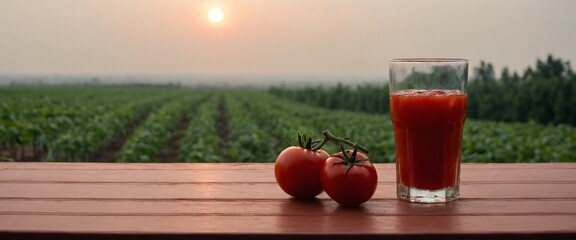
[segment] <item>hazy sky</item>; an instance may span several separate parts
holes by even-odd
[[[537,58],[544,58],[550,53],[571,62],[576,69],[576,1],[570,0],[340,0],[0,0],[0,73],[49,74],[182,74],[193,73],[216,74],[310,74],[387,76],[389,59],[401,57],[457,57],[470,59],[472,68],[482,60],[492,62],[498,70],[506,65],[518,71],[534,64]],[[225,17],[222,23],[216,24],[208,22],[208,11],[215,6],[221,7]]]

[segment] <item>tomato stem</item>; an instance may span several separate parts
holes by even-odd
[[[330,141],[334,141],[340,144],[346,144],[352,147],[356,148],[360,151],[368,155],[369,151],[367,148],[356,143],[351,141],[347,138],[342,138],[334,136],[329,130],[325,130],[321,133],[323,133],[324,137],[322,141],[316,145],[310,150],[318,150],[322,148],[324,144]]]
[[[342,161],[333,163],[333,165],[344,164],[346,165],[345,172],[346,175],[349,172],[350,168],[354,166],[364,166],[363,162],[368,161],[368,158],[361,159],[357,159],[357,157],[358,145],[356,144],[353,146],[354,148],[352,153],[349,157],[348,155],[344,148],[343,144],[340,144],[341,150],[341,155],[333,155],[333,157],[338,157],[342,159]]]
[[[306,148],[304,149],[312,150],[314,144],[318,142],[313,141],[311,137],[307,137],[306,135],[301,135],[298,131],[297,137],[298,143],[301,148]]]

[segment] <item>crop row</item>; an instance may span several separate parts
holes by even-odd
[[[230,159],[240,162],[269,162],[274,159],[275,155],[274,148],[277,143],[277,141],[270,133],[259,126],[248,110],[245,103],[238,99],[238,96],[232,93],[224,95],[223,99],[228,115],[227,114],[228,132],[228,147],[225,155]]]
[[[165,104],[158,110],[150,114],[144,123],[140,125],[123,146],[116,158],[116,162],[153,162],[157,161],[159,155],[163,153],[164,147],[172,136],[176,134],[174,131],[176,127],[194,108],[196,103],[201,101],[203,94],[191,94],[171,101]]]
[[[138,115],[155,106],[151,103],[144,103],[142,104],[131,104],[120,107],[112,111],[94,117],[94,119],[77,125],[71,128],[56,139],[47,145],[48,151],[46,157],[46,161],[57,161],[61,160],[68,161],[85,161],[94,157],[100,148],[111,141],[123,131],[127,127],[129,123],[133,122]]]
[[[25,97],[21,95],[14,96],[4,95],[0,104],[0,142],[4,143],[5,148],[14,151],[23,151],[22,146],[29,146],[34,149],[34,154],[39,150],[43,150],[45,146],[59,136],[63,129],[68,129],[83,123],[105,112],[110,105],[114,105],[114,99],[108,99],[109,101],[97,103],[93,103],[82,98],[72,100],[69,95],[63,94],[63,96],[46,96],[29,94],[33,96]]]
[[[223,162],[224,158],[221,153],[220,147],[223,143],[219,133],[219,128],[217,127],[219,123],[219,102],[220,98],[213,94],[203,103],[198,105],[197,109],[192,113],[190,123],[185,131],[184,135],[179,144],[179,160],[182,162]]]
[[[348,137],[369,148],[374,162],[391,162],[395,161],[393,128],[388,115],[329,110],[294,102],[273,96],[263,91],[199,90],[158,91],[154,92],[126,90],[126,94],[111,93],[102,89],[96,92],[52,94],[47,90],[24,96],[15,92],[9,92],[0,104],[0,153],[5,157],[14,157],[13,150],[40,148],[45,151],[40,160],[55,161],[97,161],[102,148],[126,135],[126,139],[112,161],[127,162],[158,162],[162,154],[166,153],[171,141],[176,141],[176,155],[168,161],[193,162],[273,162],[277,154],[284,148],[295,143],[295,136],[299,132],[320,140],[322,131],[328,129],[336,135]],[[464,131],[462,158],[463,162],[550,162],[573,161],[572,156],[576,149],[576,129],[568,126],[547,126],[531,123],[525,124],[467,120]],[[338,150],[338,146],[328,145],[325,149],[332,153]]]
[[[573,154],[576,150],[576,129],[567,125],[548,126],[532,123],[508,123],[472,120],[468,119],[465,125],[463,141],[462,162],[555,162],[574,161]],[[317,132],[327,129],[340,136],[347,136],[370,149],[375,162],[391,162],[395,161],[394,148],[393,128],[388,114],[370,114],[338,110],[329,110],[278,99],[268,95],[262,94],[257,102],[266,102],[269,108],[266,112],[275,112],[279,118],[295,118],[306,122],[305,126],[313,126]]]
[[[31,88],[29,92],[18,89],[2,94],[0,108],[0,150],[6,155],[24,160],[31,158],[49,160],[67,160],[71,161],[85,160],[93,156],[101,145],[116,137],[118,133],[122,133],[126,127],[140,115],[167,97],[160,94],[143,95],[140,91],[118,94],[115,90],[96,89],[89,91],[82,89],[61,89],[38,91]]]

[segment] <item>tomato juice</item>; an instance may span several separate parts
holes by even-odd
[[[459,183],[462,133],[466,115],[467,96],[463,91],[455,90],[402,90],[392,92],[390,96],[391,108],[391,119],[393,123],[396,148],[397,182],[407,187],[425,190],[437,190],[454,186]]]

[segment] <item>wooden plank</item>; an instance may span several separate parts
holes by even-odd
[[[366,203],[359,208],[343,208],[330,199],[320,199],[313,201],[301,201],[293,199],[255,200],[235,200],[225,201],[219,200],[126,200],[118,199],[96,200],[61,200],[39,199],[26,200],[18,199],[0,199],[0,215],[51,215],[74,216],[164,216],[239,215],[314,216],[353,215],[360,214],[370,216],[392,216],[415,215],[419,216],[446,215],[462,216],[489,215],[493,216],[546,215],[576,215],[576,199],[558,200],[472,200],[466,199],[447,204],[424,205],[420,204],[413,204],[393,199],[374,199]]]
[[[254,169],[273,168],[273,163],[203,163],[107,163],[79,162],[75,163],[63,162],[0,162],[0,170],[14,169],[25,170],[46,170],[50,169],[57,170],[136,170],[195,170],[218,169],[232,169],[239,170]]]
[[[76,182],[99,183],[156,183],[160,182],[167,183],[184,183],[207,182],[231,183],[248,182],[270,183],[275,181],[273,165],[265,165],[265,167],[255,168],[243,168],[237,169],[233,168],[213,169],[137,169],[70,169],[66,170],[56,169],[18,169],[0,170],[0,182]],[[537,169],[533,168],[497,169],[489,170],[463,167],[461,176],[462,182],[474,182],[491,183],[498,182],[515,183],[530,182],[534,183],[543,182],[571,182],[576,183],[576,169],[568,168],[549,168]],[[395,183],[395,170],[387,164],[376,164],[380,183]],[[203,174],[198,174],[199,170]],[[246,179],[246,175],[251,176]]]
[[[410,204],[395,199],[394,164],[376,164],[381,177],[377,192],[373,199],[358,208],[342,208],[323,193],[316,200],[307,202],[294,200],[281,191],[273,180],[273,164],[113,164],[89,163],[85,164],[53,163],[0,163],[0,239],[4,239],[38,233],[37,238],[51,237],[46,233],[61,234],[74,233],[81,237],[102,237],[107,234],[171,236],[185,234],[207,237],[219,236],[224,239],[240,236],[263,239],[267,237],[284,235],[314,238],[324,233],[344,239],[362,237],[370,238],[406,236],[426,237],[437,236],[458,238],[500,234],[522,238],[560,236],[573,238],[576,232],[576,164],[463,164],[462,200],[446,204]]]
[[[284,198],[288,196],[274,183],[0,183],[0,198],[45,198],[68,199],[114,199],[118,198],[127,199],[273,199]],[[576,183],[564,183],[496,184],[461,184],[461,197],[466,198],[482,198],[505,199],[515,198],[522,199],[555,199],[576,198]],[[373,198],[395,198],[396,186],[392,183],[384,183],[379,185]],[[320,198],[326,198],[326,194],[321,194]]]
[[[526,216],[374,216],[358,214],[354,215],[314,216],[63,216],[41,215],[0,215],[0,231],[17,232],[48,232],[71,233],[116,233],[192,234],[207,233],[232,234],[371,234],[377,235],[394,234],[423,234],[446,233],[473,234],[518,233],[571,233],[576,232],[575,215],[547,216],[530,217]]]
[[[189,170],[194,169],[198,170],[215,169],[232,169],[236,170],[257,169],[273,169],[273,163],[219,163],[215,164],[211,163],[111,163],[76,163],[54,162],[0,162],[0,170],[15,169],[38,169],[36,170],[48,169],[67,170],[74,169],[103,170],[120,170],[124,169],[129,170],[147,169],[152,170]],[[479,169],[482,171],[486,170],[499,169],[513,170],[522,169],[576,169],[576,164],[572,163],[481,163],[465,163],[461,165],[464,170],[469,169]],[[377,163],[384,169],[394,169],[395,165],[392,163]]]

